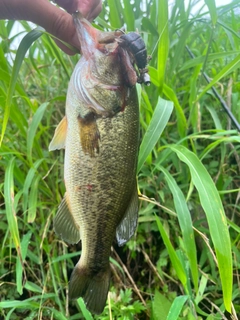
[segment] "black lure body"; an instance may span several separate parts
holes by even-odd
[[[150,78],[148,74],[148,70],[146,67],[149,59],[147,55],[147,52],[145,44],[141,36],[136,32],[130,32],[122,35],[119,40],[119,45],[123,48],[128,51],[128,52],[133,58],[138,68],[139,72],[138,82],[140,83],[144,83],[146,85],[150,85]]]

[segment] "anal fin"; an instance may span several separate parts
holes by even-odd
[[[76,222],[71,212],[68,204],[68,200],[67,193],[65,193],[64,198],[63,198],[53,222],[54,226],[54,230],[56,233],[58,235],[65,241],[69,243],[78,243],[80,240],[80,228],[78,224]]]
[[[116,230],[116,238],[119,246],[121,246],[125,244],[134,234],[137,226],[138,220],[138,196],[137,187],[135,187],[132,196],[125,214],[122,220],[118,226]]]

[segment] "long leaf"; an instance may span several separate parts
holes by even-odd
[[[17,80],[20,68],[27,51],[33,42],[37,39],[42,35],[44,29],[38,27],[27,34],[22,40],[17,51],[17,52],[13,67],[12,72],[11,80],[9,86],[6,100],[4,116],[2,125],[2,129],[0,141],[0,147],[6,130],[8,119],[9,119],[11,103],[12,102],[12,98]]]
[[[188,298],[189,297],[185,295],[183,296],[179,296],[175,298],[172,304],[167,317],[167,320],[178,320],[179,318],[180,313],[184,305]]]
[[[4,184],[4,195],[7,219],[10,232],[12,238],[16,249],[18,254],[17,257],[16,271],[17,285],[17,290],[19,294],[22,294],[22,272],[23,268],[22,263],[22,257],[20,241],[19,233],[18,228],[18,223],[15,210],[14,207],[14,182],[13,178],[14,172],[15,158],[12,158],[10,161],[6,170]]]
[[[231,59],[238,54],[239,54],[239,51],[233,50],[232,51],[212,53],[208,55],[208,62],[220,59],[227,59],[225,58]],[[200,64],[204,63],[204,61],[206,58],[204,55],[202,56],[196,57],[190,60],[185,61],[184,63],[179,70],[180,72],[185,70],[190,69],[199,65]]]
[[[32,154],[33,142],[35,137],[36,131],[41,121],[44,114],[49,103],[47,102],[45,102],[38,108],[32,119],[31,123],[29,127],[27,138],[27,155],[30,162],[32,162]]]
[[[33,223],[35,220],[37,211],[37,207],[38,189],[39,181],[41,178],[40,176],[36,176],[33,181],[33,182],[31,186],[31,190],[29,195],[28,208],[28,223]]]
[[[169,38],[168,17],[168,1],[166,0],[158,0],[158,32],[160,36],[160,37],[158,45],[158,80],[160,88],[161,91],[164,83],[166,64],[168,56],[169,44]]]
[[[26,211],[29,204],[29,190],[31,185],[32,185],[34,177],[40,165],[44,160],[43,158],[39,159],[38,159],[29,170],[24,183],[23,190],[23,209],[24,213]]]
[[[150,153],[159,139],[163,131],[167,124],[173,109],[173,103],[159,98],[150,123],[145,134],[141,144],[139,152],[138,167],[138,173]]]
[[[179,222],[183,236],[183,241],[184,245],[189,261],[191,271],[194,285],[196,290],[198,289],[198,275],[197,254],[196,247],[194,238],[194,234],[192,224],[191,215],[189,210],[184,196],[181,190],[174,179],[171,175],[167,170],[160,166],[159,168],[164,174],[169,187],[172,193],[174,201],[175,208],[177,213]]]
[[[9,162],[9,163],[6,169],[4,184],[4,196],[6,212],[7,219],[10,232],[12,238],[16,249],[21,259],[21,253],[20,240],[18,228],[18,223],[15,210],[14,207],[14,182],[13,178],[14,174],[15,158],[12,158]]]
[[[87,309],[84,302],[82,298],[79,298],[77,301],[78,304],[83,314],[85,319],[88,320],[93,320],[93,318],[90,313]]]
[[[182,138],[186,135],[187,123],[187,121],[182,108],[174,91],[168,86],[164,83],[163,88],[163,93],[169,100],[173,102],[176,113],[177,119],[177,124],[179,133]],[[151,78],[151,82],[156,86],[159,87],[158,76],[157,71],[155,68],[151,67],[149,67],[149,73]]]
[[[163,88],[163,92],[169,100],[173,102],[174,103],[174,107],[176,111],[177,121],[178,132],[179,132],[181,138],[185,137],[187,128],[187,121],[182,108],[175,93],[170,87],[165,84],[164,84]]]
[[[227,222],[222,203],[218,192],[214,183],[206,169],[194,153],[193,153],[183,146],[177,145],[173,145],[168,147],[175,152],[181,160],[187,164],[190,170],[193,183],[197,189],[199,194],[201,204],[206,214],[211,236],[216,253],[222,286],[224,303],[227,311],[231,313],[232,287],[233,278],[232,269],[232,262],[231,245]]]
[[[47,301],[47,299],[54,298],[55,296],[55,294],[51,293],[45,293],[43,297],[43,295],[37,295],[33,297],[21,301],[17,300],[5,301],[0,301],[0,308],[22,308],[26,309],[27,308],[34,309],[38,309],[39,307],[39,302],[35,302],[42,299],[43,299]]]
[[[170,259],[175,270],[179,279],[183,285],[185,289],[186,291],[187,289],[187,285],[186,287],[187,281],[186,274],[180,260],[177,255],[163,226],[159,218],[159,217],[156,216],[156,220],[158,227],[160,233],[164,243],[168,251]]]
[[[108,4],[110,9],[109,15],[109,19],[112,27],[116,28],[120,28],[122,27],[122,23],[120,17],[118,9],[118,5],[115,0],[108,0]]]
[[[218,16],[217,15],[217,11],[216,7],[215,0],[204,0],[206,4],[208,7],[212,22],[214,28],[215,26],[216,25]]]
[[[238,55],[235,59],[223,68],[213,79],[203,90],[198,96],[197,99],[198,100],[214,85],[221,79],[225,76],[226,76],[231,72],[239,68],[240,64],[240,55]]]
[[[135,19],[134,15],[133,6],[130,2],[129,0],[124,0],[124,6],[125,10],[123,12],[124,16],[124,20],[128,28],[128,30],[134,31],[135,29]]]
[[[21,243],[21,248],[22,258],[22,262],[19,256],[17,257],[16,272],[16,276],[17,290],[20,295],[22,294],[23,290],[22,276],[23,274],[23,265],[22,263],[25,259],[27,254],[27,250],[32,233],[31,231],[27,231],[29,232],[23,236]]]

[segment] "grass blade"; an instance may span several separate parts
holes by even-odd
[[[240,55],[238,55],[235,59],[224,67],[213,79],[202,91],[198,96],[197,99],[198,100],[213,86],[221,79],[225,76],[227,75],[238,68],[239,68],[240,64]]]
[[[163,131],[167,124],[172,112],[173,108],[173,103],[159,98],[150,123],[145,134],[141,144],[139,152],[138,167],[138,172],[139,172],[145,161],[159,139]]]
[[[167,320],[177,320],[179,319],[179,315],[184,305],[188,298],[189,297],[185,295],[183,296],[179,296],[175,298],[172,304],[167,317]]]
[[[120,28],[122,27],[122,23],[120,18],[120,14],[119,13],[118,8],[120,4],[118,5],[115,0],[108,0],[108,4],[110,9],[109,15],[109,19],[112,27],[116,28]]]
[[[29,127],[27,138],[27,155],[30,162],[31,164],[32,162],[32,152],[33,144],[36,132],[39,125],[45,112],[47,107],[49,103],[47,102],[45,102],[38,108],[32,119],[32,121]]]
[[[35,175],[37,172],[38,168],[44,160],[43,158],[39,159],[38,159],[29,170],[26,177],[23,188],[23,202],[22,200],[23,209],[24,213],[27,209],[29,204],[29,190]]]
[[[208,7],[212,22],[214,28],[215,24],[216,25],[218,17],[217,12],[215,1],[216,0],[205,0],[205,2],[207,6]]]
[[[183,285],[185,289],[187,289],[187,285],[186,287],[187,281],[186,274],[180,260],[177,255],[174,248],[173,247],[165,230],[159,218],[159,217],[156,216],[156,220],[158,227],[160,233],[166,247],[168,251],[170,259],[175,270],[179,279]]]
[[[183,111],[177,97],[175,93],[170,87],[165,84],[163,86],[163,92],[166,97],[171,101],[173,102],[177,117],[178,122],[177,120],[178,131],[181,137],[184,137],[186,134],[187,125],[187,121]],[[157,71],[155,68],[151,67],[149,67],[149,73],[151,78],[151,82],[156,86],[159,87],[159,85]]]
[[[18,223],[15,210],[14,207],[14,182],[13,178],[14,174],[15,158],[11,158],[8,165],[6,169],[4,184],[4,196],[6,212],[7,219],[10,232],[12,238],[16,249],[21,260],[21,254],[20,239],[18,229]]]
[[[220,20],[218,20],[218,24],[219,24],[225,29],[231,33],[237,38],[240,39],[240,36],[238,32],[236,32],[222,21]]]
[[[133,7],[129,0],[124,0],[124,6],[125,10],[123,12],[124,16],[124,20],[127,26],[128,26],[128,30],[133,31],[135,30],[135,19],[134,14]]]
[[[178,131],[180,135],[181,139],[182,138],[186,135],[187,125],[187,121],[182,108],[175,93],[170,87],[165,84],[164,83],[163,92],[167,98],[174,103],[174,107],[176,112],[177,120]]]
[[[188,256],[191,271],[193,280],[194,286],[197,292],[198,286],[198,275],[197,254],[196,247],[194,238],[194,234],[192,224],[191,215],[189,210],[185,199],[183,194],[181,190],[178,186],[175,180],[167,170],[160,166],[160,170],[165,174],[165,178],[172,193],[175,207],[177,214],[183,237],[183,241],[187,256]]]
[[[93,318],[90,313],[87,309],[84,302],[82,298],[79,298],[77,301],[78,304],[84,316],[84,319],[89,320],[93,320]]]
[[[24,286],[25,289],[35,293],[37,293],[41,294],[43,290],[41,287],[34,283],[30,281],[26,281],[25,285]]]
[[[10,108],[14,91],[18,76],[19,71],[27,51],[33,42],[41,36],[44,29],[40,28],[35,28],[37,29],[33,30],[26,35],[21,42],[17,51],[17,52],[13,67],[12,72],[11,78],[8,90],[6,99],[4,116],[2,125],[2,129],[0,141],[0,147],[2,143],[2,142],[6,129],[10,113]]]
[[[169,38],[168,17],[168,1],[166,0],[158,0],[158,32],[160,36],[159,42],[158,45],[158,80],[159,82],[160,90],[162,90],[164,82],[166,65],[167,60],[168,56],[169,44]]]
[[[29,243],[32,233],[30,230],[28,233],[23,236],[21,243],[21,249],[22,257],[22,261],[21,260],[19,256],[17,257],[16,272],[16,276],[17,290],[20,295],[22,295],[23,291],[23,284],[22,280],[23,268],[23,263],[21,262],[24,261],[25,260]]]
[[[3,308],[23,308],[23,309],[27,308],[34,309],[38,309],[40,305],[37,301],[39,300],[37,299],[42,299],[44,296],[44,300],[47,300],[56,296],[52,293],[47,293],[43,295],[45,296],[39,295],[37,295],[27,299],[19,301],[20,300],[4,301],[0,301],[0,309]]]
[[[62,312],[59,311],[54,308],[49,308],[47,309],[51,310],[53,315],[54,315],[54,319],[59,320],[67,320],[70,318],[65,317]]]
[[[71,75],[71,73],[66,65],[66,64],[62,56],[61,51],[59,48],[51,38],[51,35],[47,33],[44,34],[47,36],[43,37],[43,41],[46,48],[48,48],[48,52],[51,54],[52,58],[57,60],[62,67],[69,79],[70,79]],[[69,47],[68,44],[67,47]],[[57,37],[56,39],[58,40]],[[64,41],[63,43],[65,44]],[[75,49],[74,47],[73,49]]]
[[[227,311],[231,313],[232,287],[233,276],[232,271],[232,262],[231,245],[227,222],[222,203],[218,192],[215,185],[206,169],[194,153],[193,153],[183,146],[177,145],[169,146],[178,156],[181,160],[187,164],[190,170],[193,183],[197,189],[199,194],[201,204],[206,214],[211,236],[216,253],[222,286],[224,303]]]
[[[38,176],[34,178],[31,188],[29,196],[28,211],[28,223],[32,223],[35,221],[37,209],[38,190],[39,181],[41,177],[39,176]]]

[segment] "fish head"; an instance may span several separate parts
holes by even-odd
[[[79,40],[81,47],[81,52],[83,57],[90,65],[91,74],[95,79],[99,79],[108,85],[111,84],[118,86],[125,86],[123,85],[131,86],[135,85],[137,81],[137,75],[132,62],[128,53],[119,46],[118,38],[122,35],[122,31],[118,30],[110,32],[103,32],[95,28],[78,12],[73,14],[73,18]]]

